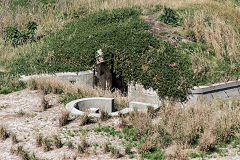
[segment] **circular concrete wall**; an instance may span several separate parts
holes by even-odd
[[[94,112],[90,112],[89,115],[91,117],[100,117],[99,110],[102,110],[106,112],[111,116],[118,116],[119,113],[126,114],[133,111],[135,109],[140,112],[147,112],[147,108],[148,106],[152,106],[154,109],[154,110],[158,108],[159,106],[157,105],[145,103],[135,102],[130,102],[129,104],[130,108],[126,108],[120,111],[114,112],[114,99],[112,98],[95,97],[93,98],[85,98],[72,101],[66,105],[66,109],[72,114],[77,116],[81,116],[85,114],[85,111],[89,110]],[[97,111],[98,109],[98,113]]]

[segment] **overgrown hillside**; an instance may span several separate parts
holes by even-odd
[[[0,0],[0,159],[22,159],[26,160],[57,159],[146,159],[154,160],[173,159],[183,160],[192,159],[240,159],[240,100],[236,96],[222,101],[206,102],[200,102],[196,104],[186,104],[183,108],[181,103],[173,103],[185,101],[190,89],[196,85],[204,85],[238,79],[240,72],[240,0]],[[87,111],[83,116],[75,116],[66,111],[65,105],[72,100],[88,97],[112,97],[115,101],[115,109],[119,111],[129,105],[128,98],[117,91],[104,90],[97,88],[89,88],[80,84],[62,81],[57,78],[39,78],[31,80],[27,84],[18,80],[21,75],[28,75],[41,73],[68,72],[82,71],[91,69],[95,66],[97,53],[101,49],[103,57],[115,75],[123,77],[126,82],[135,82],[143,84],[145,88],[153,88],[163,100],[172,100],[172,103],[163,104],[156,110],[149,106],[145,114],[136,110],[127,114],[119,113],[117,117],[112,117],[107,113],[100,110],[99,117],[92,118]]]
[[[117,75],[125,77],[126,81],[140,82],[147,88],[151,87],[157,89],[161,98],[169,97],[170,98],[184,100],[190,88],[195,85],[211,83],[237,79],[240,72],[239,56],[240,52],[239,43],[240,39],[239,34],[240,28],[239,23],[240,19],[239,2],[235,0],[222,1],[218,0],[163,1],[151,0],[147,1],[125,0],[118,1],[104,0],[84,1],[44,0],[40,1],[22,0],[5,0],[1,2],[0,45],[1,51],[0,72],[4,72],[5,81],[9,81],[6,75],[12,79],[19,74],[29,74],[45,72],[76,71],[91,69],[95,63],[96,50],[102,49],[104,53],[104,58]],[[156,33],[150,31],[153,26],[163,30]],[[1,87],[2,92],[10,92],[12,87],[5,88]],[[175,45],[169,43],[169,38],[174,39]],[[14,90],[18,90],[17,84]],[[148,23],[149,19],[151,17],[150,24]],[[2,81],[1,84],[7,83]]]

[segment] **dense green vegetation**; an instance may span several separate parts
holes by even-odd
[[[6,40],[7,41],[11,43],[9,44],[12,44],[15,48],[18,45],[22,45],[28,41],[30,41],[30,42],[35,40],[35,30],[37,29],[37,25],[36,22],[29,21],[26,25],[27,30],[25,31],[19,31],[16,27],[10,26],[9,26],[5,28],[6,38],[5,36]]]
[[[0,64],[9,70],[11,75],[20,74],[28,74],[46,72],[71,71],[77,71],[91,69],[95,63],[96,51],[102,49],[104,53],[104,58],[117,76],[123,76],[126,82],[140,82],[147,88],[158,89],[158,93],[161,98],[179,99],[184,100],[189,89],[194,85],[198,85],[236,79],[240,74],[238,50],[237,45],[231,40],[237,39],[232,35],[223,35],[219,38],[218,32],[231,25],[237,28],[236,21],[238,17],[229,17],[230,19],[226,21],[226,25],[217,27],[221,23],[217,23],[212,15],[205,15],[209,12],[208,7],[201,5],[189,5],[176,10],[161,5],[127,8],[112,10],[100,10],[86,6],[84,3],[79,3],[78,7],[73,3],[60,4],[65,7],[71,7],[59,11],[56,7],[60,5],[58,0],[43,0],[36,2],[28,0],[10,0],[10,7],[14,13],[18,13],[17,7],[25,8],[28,15],[34,7],[42,10],[38,14],[42,14],[49,10],[53,10],[49,14],[53,23],[61,23],[61,21],[71,21],[65,24],[61,30],[55,33],[54,29],[48,29],[49,25],[39,21],[39,28],[47,28],[44,35],[40,35],[43,39],[16,50],[17,55],[12,58],[8,61],[1,61]],[[179,33],[178,41],[178,47],[174,48],[166,42],[157,39],[158,35],[155,36],[145,31],[151,28],[141,20],[142,12],[146,7],[149,11],[148,14],[161,13],[161,15],[155,19],[175,28],[180,26],[184,28],[184,33]],[[34,32],[29,35],[27,26],[19,31],[17,26],[12,25],[5,28],[7,42],[11,43],[15,46],[29,41],[29,38],[32,42]],[[230,0],[223,2],[218,0],[219,3],[209,5],[214,11],[222,7],[214,8],[214,5],[222,3],[235,5],[239,2]],[[192,40],[192,43],[181,42],[181,38],[180,34]],[[223,12],[222,9],[220,13],[224,19],[226,14],[232,13],[235,11]],[[205,17],[198,17],[202,9]],[[88,5],[97,5],[98,1]],[[203,33],[210,32],[209,36]],[[213,37],[218,35],[217,39]],[[200,30],[204,28],[208,30]]]
[[[91,14],[83,18],[76,19],[65,25],[63,29],[57,33],[50,35],[44,39],[40,49],[34,49],[39,46],[33,45],[30,53],[24,53],[20,56],[13,59],[9,64],[9,69],[14,73],[29,74],[35,72],[44,72],[75,71],[91,69],[96,62],[96,54],[97,50],[102,49],[104,58],[110,67],[117,76],[123,76],[127,82],[138,82],[142,84],[147,88],[151,88],[158,89],[158,93],[161,98],[167,98],[184,100],[190,88],[194,85],[193,72],[191,68],[191,60],[186,54],[182,54],[180,50],[177,50],[167,43],[159,40],[152,34],[145,32],[150,27],[140,19],[140,10],[127,8],[108,11],[102,11]],[[30,64],[28,58],[31,57]]]

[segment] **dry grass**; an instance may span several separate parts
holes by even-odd
[[[52,145],[51,140],[47,137],[46,136],[43,140],[42,145],[44,152],[48,152],[48,151],[52,150]]]
[[[42,134],[37,134],[36,137],[36,142],[35,143],[37,147],[41,147],[43,143],[43,138]]]
[[[9,137],[9,133],[8,133],[6,128],[4,126],[0,126],[0,138],[1,140],[5,140]]]
[[[111,152],[111,156],[114,158],[116,158],[116,159],[121,157],[122,155],[120,153],[119,149],[115,148],[116,147],[111,147],[110,152]]]
[[[83,153],[87,153],[88,152],[87,147],[88,149],[89,145],[86,140],[86,135],[83,135],[83,136],[79,145],[78,146],[78,153],[82,154]]]
[[[138,152],[141,153],[145,151],[149,151],[155,147],[161,148],[165,148],[171,145],[175,145],[171,150],[175,149],[174,153],[169,154],[169,155],[178,159],[187,159],[187,155],[185,154],[184,150],[192,145],[197,145],[198,150],[203,151],[208,151],[213,150],[215,146],[219,143],[227,143],[231,142],[232,138],[239,135],[240,133],[239,127],[240,123],[240,100],[235,98],[224,101],[219,101],[212,104],[211,103],[205,104],[206,103],[201,103],[194,105],[186,105],[183,109],[181,105],[173,104],[168,104],[160,108],[159,115],[161,115],[161,119],[157,118],[158,119],[153,121],[150,115],[136,112],[131,113],[127,122],[127,125],[133,126],[134,130],[135,130],[134,135],[137,140],[141,140],[142,144],[138,146]]]
[[[29,88],[39,89],[48,93],[60,94],[63,93],[65,94],[70,93],[76,93],[74,94],[80,93],[86,97],[106,97],[113,98],[119,103],[127,106],[128,104],[128,98],[121,94],[121,92],[119,91],[112,92],[108,90],[103,90],[99,88],[93,88],[95,89],[76,83],[77,84],[73,84],[67,81],[62,81],[61,79],[53,77],[50,78],[46,77],[41,77],[31,80],[28,84]]]
[[[70,141],[69,140],[66,144],[67,148],[69,149],[73,149],[74,147],[72,142]]]
[[[54,135],[53,138],[55,147],[57,148],[61,148],[63,145],[63,144],[60,137],[56,135]]]
[[[235,60],[239,59],[239,53],[238,53],[240,48],[239,41],[240,41],[239,34],[233,26],[227,23],[217,15],[212,15],[210,20],[206,21],[206,17],[207,17],[206,13],[202,11],[199,12],[199,11],[194,14],[193,18],[186,18],[184,24],[184,25],[186,29],[194,31],[196,40],[200,42],[202,38],[206,41],[207,44],[215,50],[217,58],[221,58],[226,56],[230,58],[231,60]]]
[[[189,158],[188,159],[188,154],[186,152],[183,148],[183,147],[179,145],[174,144],[170,146],[166,149],[165,155],[168,157],[169,160],[171,159],[184,160],[188,160]]]
[[[13,144],[17,144],[19,141],[17,138],[16,134],[15,133],[11,133],[11,140]]]
[[[41,105],[42,110],[45,111],[49,108],[49,103],[47,99],[43,96],[42,98]]]
[[[203,151],[208,151],[214,149],[214,143],[216,140],[215,136],[213,134],[210,130],[206,130],[208,131],[204,132],[198,143],[198,150]]]
[[[155,146],[153,140],[149,139],[150,140],[146,140],[145,142],[138,146],[137,150],[138,152],[138,153],[142,154],[140,153],[151,151]]]
[[[105,154],[109,152],[110,152],[110,147],[108,143],[104,143],[103,146],[103,153],[105,153]]]
[[[34,4],[34,2],[30,5],[32,6],[29,11],[29,15],[23,7],[19,6],[16,12],[15,17],[10,11],[9,13],[10,7],[9,2],[5,0],[5,3],[3,3],[3,6],[0,11],[0,37],[4,37],[4,28],[7,26],[14,25],[21,30],[25,30],[25,25],[28,21],[33,20],[37,22],[38,26],[37,35],[44,35],[50,32],[55,32],[61,28],[63,24],[71,20],[71,17],[59,18],[65,14],[63,13],[69,13],[72,11],[83,11],[87,13],[93,12],[102,9],[111,9],[125,7],[131,7],[138,6],[145,7],[159,4],[177,9],[186,8],[196,6],[201,7],[201,9],[206,10],[210,15],[214,13],[219,17],[221,17],[225,20],[230,20],[238,23],[240,18],[239,9],[231,6],[224,3],[217,2],[213,0],[162,0],[164,1],[155,0],[104,0],[106,1],[98,0],[85,1],[73,0],[70,2],[66,0],[61,0],[57,3],[55,7],[50,8],[46,11],[44,7],[40,5]],[[9,46],[5,47],[0,44],[0,49],[3,51],[1,55],[5,55],[5,58],[10,55],[13,55],[17,52],[19,52],[19,49],[14,49]],[[3,39],[0,38],[0,42],[3,43]]]
[[[80,126],[83,126],[91,122],[91,120],[89,116],[89,113],[84,113],[84,115],[80,117]]]
[[[147,115],[149,114],[142,113],[135,111],[131,113],[130,112],[129,123],[131,123],[133,125],[136,131],[135,134],[136,138],[139,140],[146,135],[151,135],[154,129],[154,127],[152,121],[151,116]]]
[[[61,127],[67,124],[68,123],[69,115],[70,117],[70,112],[62,112],[61,118],[60,116],[59,119],[59,126]]]
[[[187,106],[184,108],[178,107],[171,105],[167,106],[161,110],[162,119],[161,119],[160,123],[168,132],[178,144],[190,145],[196,143],[200,137],[200,146],[204,143],[208,143],[203,145],[208,148],[204,149],[205,150],[212,146],[212,144],[219,142],[229,142],[232,137],[239,132],[238,128],[240,123],[240,116],[239,118],[240,110],[238,102],[240,100],[230,100],[225,102],[217,102],[214,104],[201,104],[197,106]]]
[[[109,117],[108,113],[102,110],[100,112],[100,120],[102,121],[106,121]]]

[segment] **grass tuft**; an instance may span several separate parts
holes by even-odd
[[[67,123],[68,125],[68,121],[70,114],[70,112],[62,112],[61,118],[60,116],[59,119],[59,126],[61,127],[66,125]]]
[[[59,136],[55,135],[53,137],[55,147],[57,148],[61,148],[63,145],[63,144]]]
[[[0,138],[1,140],[5,140],[9,137],[9,133],[8,133],[6,128],[2,126],[0,126]]]

